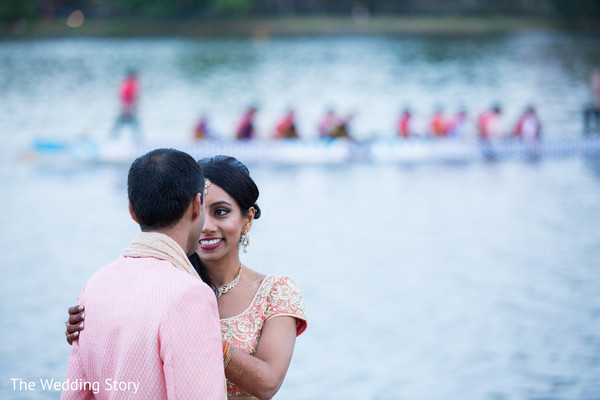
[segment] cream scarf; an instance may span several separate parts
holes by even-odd
[[[151,257],[171,262],[177,268],[199,279],[201,279],[197,272],[192,265],[184,251],[179,244],[167,235],[156,232],[140,232],[125,251],[124,256],[137,258],[144,257]]]

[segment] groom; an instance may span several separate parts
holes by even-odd
[[[204,179],[200,167],[190,155],[173,149],[158,149],[136,159],[130,169],[128,179],[129,211],[142,230],[123,255],[94,273],[84,287],[78,300],[86,309],[86,328],[71,348],[62,399],[120,398],[161,399],[225,399],[225,384],[220,327],[216,299],[210,288],[201,281],[187,257],[196,250],[204,219],[203,203]]]

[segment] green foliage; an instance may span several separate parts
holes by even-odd
[[[0,3],[0,22],[11,23],[21,20],[31,21],[37,19],[41,15],[42,7],[41,0],[2,0]]]
[[[561,18],[568,21],[584,19],[588,20],[593,19],[600,20],[600,0],[550,0],[550,3],[553,5],[555,13]]]
[[[213,10],[218,14],[225,15],[236,15],[236,16],[248,14],[251,5],[249,0],[211,0]]]
[[[305,14],[327,13],[349,15],[353,7],[359,5],[365,7],[375,15],[391,14],[412,15],[442,15],[446,14],[459,15],[524,15],[559,18],[575,23],[582,21],[600,21],[600,0],[412,0],[0,0],[0,22],[11,23],[21,20],[34,21],[43,17],[55,17],[79,8],[90,17],[97,15],[119,17],[185,18],[202,16],[279,15],[294,14],[298,12]]]

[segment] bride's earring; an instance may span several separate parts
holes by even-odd
[[[248,232],[242,232],[242,234],[240,240],[241,244],[243,247],[244,253],[247,253],[247,248],[250,243],[249,237],[247,233]]]

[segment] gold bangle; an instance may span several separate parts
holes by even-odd
[[[229,352],[230,344],[228,341],[224,340],[222,341],[223,353],[223,359],[225,359],[226,354]]]
[[[234,346],[227,343],[228,344],[224,358],[224,369],[226,369],[230,362],[233,355],[234,347]]]

